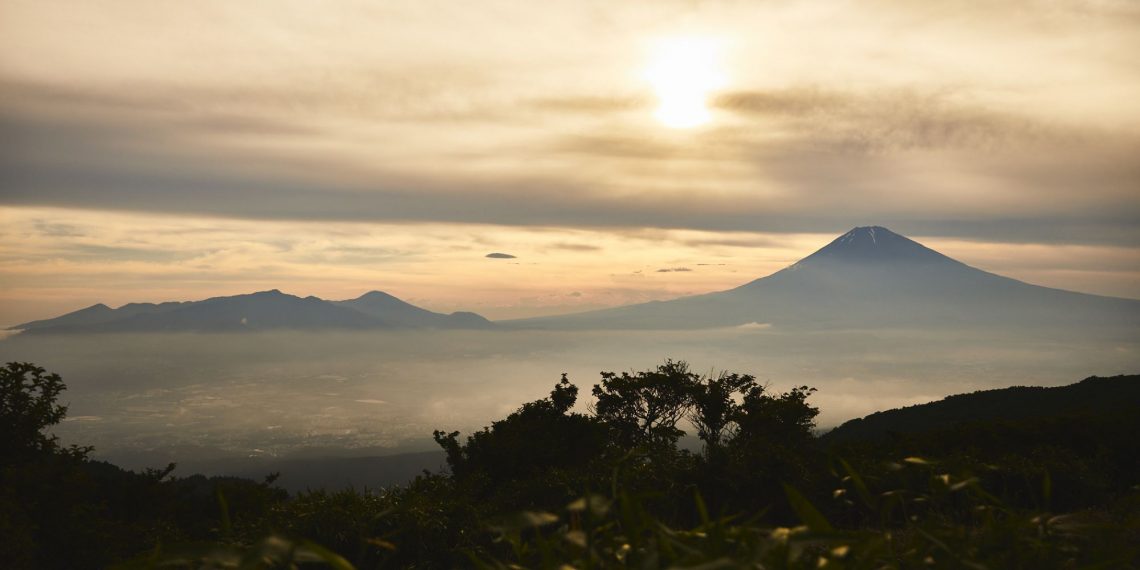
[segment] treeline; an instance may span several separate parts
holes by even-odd
[[[550,393],[472,435],[437,430],[434,437],[446,453],[449,473],[425,473],[405,486],[378,490],[315,491],[289,496],[267,481],[170,477],[170,468],[137,474],[86,459],[87,449],[63,448],[43,431],[67,412],[54,401],[63,388],[60,378],[30,364],[9,364],[2,374],[4,447],[0,512],[1,564],[12,568],[157,567],[304,567],[322,564],[345,568],[564,567],[580,568],[735,567],[795,568],[968,567],[1010,568],[1127,567],[1140,565],[1140,476],[1136,438],[1140,420],[1117,400],[1098,408],[1094,397],[1082,410],[956,422],[880,437],[820,438],[813,435],[818,409],[809,403],[812,387],[773,392],[746,374],[697,375],[683,362],[668,361],[649,371],[602,374],[587,413],[574,412],[580,389],[563,376]],[[692,452],[677,446],[687,426],[693,426],[702,448]]]

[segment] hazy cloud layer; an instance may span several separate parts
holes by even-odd
[[[599,153],[600,170],[628,161],[651,163],[628,167],[632,181],[617,174],[606,182],[580,174],[517,170],[491,176],[481,173],[440,174],[348,164],[344,157],[316,157],[287,151],[281,156],[188,142],[178,145],[181,134],[124,125],[42,122],[24,117],[3,120],[0,165],[0,199],[9,204],[181,213],[241,218],[346,221],[438,221],[516,225],[690,228],[708,230],[837,231],[874,221],[906,231],[1010,241],[1060,241],[1090,243],[1140,243],[1134,194],[1140,171],[1133,158],[1140,150],[1133,140],[1077,134],[1043,143],[1038,133],[1003,152],[993,149],[997,136],[980,127],[884,126],[872,118],[864,120],[891,136],[832,127],[832,133],[807,129],[800,141],[713,142],[737,160],[687,156],[682,148],[660,153],[631,139],[620,143],[648,154],[629,159],[627,150],[611,150],[605,137],[582,144],[591,153]],[[891,152],[892,145],[958,145],[961,137],[990,137],[977,153],[949,149],[946,157],[929,150]],[[722,185],[695,176],[703,167],[725,175]],[[678,169],[683,176],[665,176]]]

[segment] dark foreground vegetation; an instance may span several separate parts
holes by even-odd
[[[287,494],[267,480],[170,476],[173,467],[136,474],[88,458],[89,448],[65,447],[44,432],[67,413],[55,400],[64,388],[61,378],[31,364],[9,363],[0,373],[0,568],[454,568],[1140,568],[1140,376],[1093,379],[1080,383],[1080,405],[1058,405],[1078,398],[1028,398],[1016,389],[959,397],[902,418],[866,420],[876,429],[844,427],[831,436],[816,437],[808,386],[776,394],[742,373],[699,377],[682,362],[667,362],[656,369],[633,373],[603,373],[588,414],[573,412],[580,390],[564,376],[547,398],[532,402],[474,435],[437,431],[434,438],[446,452],[450,473],[426,473],[401,488]],[[677,445],[686,426],[693,425],[702,449],[690,452]]]

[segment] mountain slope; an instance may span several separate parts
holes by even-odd
[[[372,291],[355,299],[331,302],[335,305],[352,309],[361,313],[382,319],[386,322],[398,326],[424,328],[487,328],[493,326],[490,321],[477,314],[468,312],[457,312],[449,314],[436,313],[413,305],[381,291]]]
[[[522,328],[602,328],[665,329],[723,327],[762,323],[779,327],[813,329],[823,328],[936,327],[959,325],[1007,327],[1088,325],[1123,327],[1140,326],[1140,301],[1096,296],[1031,285],[973,268],[881,227],[857,227],[806,258],[778,272],[727,291],[570,315],[513,321],[502,324]]]
[[[18,325],[12,329],[29,330],[48,328],[55,326],[68,327],[93,325],[108,322],[114,320],[120,316],[115,310],[102,303],[99,303],[55,318],[32,321]]]
[[[1140,375],[1108,377],[1090,377],[1076,384],[1058,387],[1025,387],[1021,386],[956,395],[935,402],[878,412],[865,417],[848,421],[823,436],[824,440],[832,443],[861,440],[875,440],[893,434],[912,434],[954,427],[961,424],[995,421],[1018,421],[1027,419],[1107,416],[1120,413],[1131,413],[1140,408]]]

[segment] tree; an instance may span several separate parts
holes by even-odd
[[[771,504],[779,492],[781,483],[794,482],[806,485],[821,471],[817,443],[813,435],[814,421],[820,410],[806,402],[815,389],[800,385],[784,393],[770,394],[762,387],[757,387],[745,395],[737,416],[738,431],[726,445],[725,450],[730,458],[734,478],[748,481],[753,490],[755,505]]]
[[[60,422],[67,412],[67,406],[58,404],[56,400],[66,386],[58,374],[48,374],[45,369],[30,363],[10,362],[0,370],[0,434],[0,463],[11,464],[35,455],[56,452],[58,448],[58,438],[43,431]]]
[[[819,413],[819,409],[807,403],[807,398],[817,389],[806,386],[798,386],[782,394],[768,395],[763,388],[753,389],[745,395],[737,421],[740,426],[740,436],[752,440],[777,441],[793,445],[812,439],[812,431],[815,427],[815,418]]]
[[[669,360],[655,369],[633,373],[601,372],[602,382],[593,386],[592,394],[597,400],[593,407],[596,417],[611,427],[622,443],[628,446],[644,444],[656,445],[660,444],[673,445],[684,432],[675,426],[690,408],[694,387],[699,383],[699,377],[690,371],[686,362]]]
[[[560,382],[555,385],[549,397],[524,404],[514,413],[471,435],[461,445],[458,432],[434,431],[434,439],[447,453],[447,462],[455,479],[472,485],[483,486],[491,492],[507,489],[511,485],[523,483],[534,486],[529,495],[541,495],[557,484],[556,479],[564,474],[589,473],[592,462],[602,456],[608,444],[605,427],[592,417],[570,411],[576,401],[578,389],[563,373]]]
[[[751,375],[722,372],[719,376],[702,378],[693,386],[691,407],[688,412],[688,418],[697,430],[697,434],[705,444],[706,454],[710,455],[720,449],[725,440],[735,435],[737,421],[743,412],[741,404],[736,401],[736,396],[740,395],[744,399],[757,390],[762,390]]]

